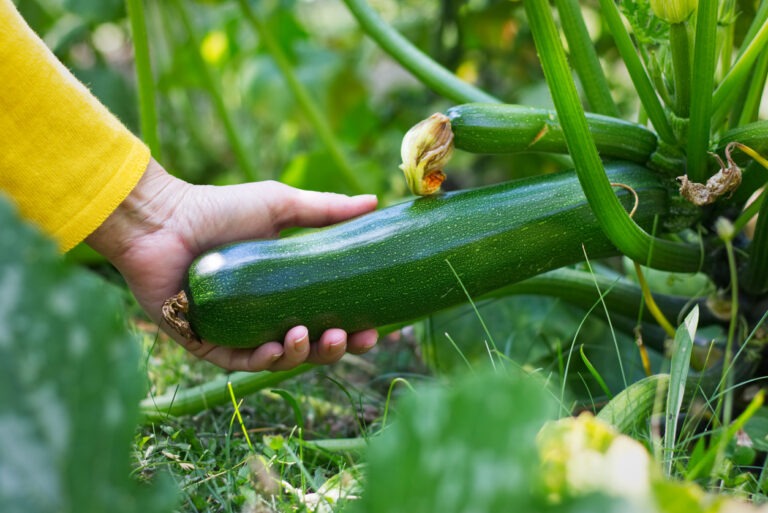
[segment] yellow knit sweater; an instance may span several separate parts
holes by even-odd
[[[148,148],[118,121],[53,55],[23,20],[10,0],[0,0],[0,129],[0,191],[11,197],[23,216],[37,224],[57,241],[63,252],[69,250],[96,229],[122,201],[136,184],[147,166],[150,157]]]

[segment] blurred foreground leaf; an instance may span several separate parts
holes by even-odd
[[[172,510],[175,496],[167,486],[149,488],[131,480],[129,452],[138,418],[138,403],[143,391],[143,381],[138,366],[138,346],[126,330],[119,294],[101,280],[65,262],[51,242],[19,220],[6,201],[0,198],[0,312],[0,499],[0,510],[4,513],[54,512],[58,513],[135,512],[149,513]]]
[[[420,391],[406,400],[395,419],[381,437],[372,441],[369,450],[365,492],[355,511],[382,513],[407,511],[453,513],[464,512],[607,511],[609,498],[592,496],[557,505],[548,503],[541,475],[536,436],[541,426],[556,414],[556,404],[541,380],[519,374],[481,373],[453,382],[451,388],[435,387]]]

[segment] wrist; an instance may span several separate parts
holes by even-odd
[[[114,264],[124,255],[137,240],[163,229],[171,216],[176,201],[168,201],[169,197],[179,197],[190,185],[168,174],[161,165],[152,158],[138,183],[130,193],[100,226],[85,239],[86,243],[103,255]]]

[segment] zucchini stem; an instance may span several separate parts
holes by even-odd
[[[693,52],[695,65],[692,70],[692,80],[690,112],[690,122],[688,130],[687,153],[687,173],[690,180],[694,182],[704,182],[707,177],[707,153],[710,137],[714,80],[716,64],[717,36],[717,18],[718,2],[714,0],[700,0],[696,16],[696,27]]]
[[[582,84],[590,109],[596,113],[619,118],[620,113],[612,97],[610,89],[593,43],[589,35],[578,0],[555,0],[555,4],[559,12],[564,34],[568,42],[572,64]]]
[[[343,0],[350,12],[357,20],[363,30],[386,52],[419,80],[437,93],[456,103],[484,102],[489,103],[500,103],[500,100],[482,90],[462,80],[422,52],[414,45],[382,19],[378,15],[365,0]]]
[[[601,11],[604,19],[615,42],[618,50],[626,66],[631,79],[637,91],[638,96],[647,115],[661,140],[673,146],[676,142],[676,137],[650,79],[622,20],[616,2],[612,0],[600,0]]]
[[[688,36],[688,31],[686,23],[674,23],[670,25],[670,42],[675,90],[674,95],[674,102],[675,114],[681,118],[688,118],[690,111],[690,95],[691,69],[690,52]]]
[[[191,326],[184,316],[188,311],[189,303],[185,292],[183,290],[164,301],[161,311],[163,319],[167,324],[183,337],[188,340],[199,340],[199,338],[192,329]]]

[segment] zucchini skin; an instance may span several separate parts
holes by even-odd
[[[251,348],[271,340],[281,340],[288,329],[299,324],[307,326],[313,339],[334,326],[350,332],[413,320],[467,300],[462,284],[471,298],[540,273],[584,260],[583,244],[590,259],[619,254],[598,227],[573,170],[559,173],[406,201],[333,226],[287,238],[236,243],[206,252],[191,264],[185,289],[188,302],[186,317],[197,336],[220,345]],[[611,181],[633,186],[640,198],[635,220],[647,227],[655,216],[666,211],[667,191],[653,173],[642,167],[628,163],[615,163],[605,166]],[[616,191],[629,210],[634,202],[627,190]]]
[[[470,103],[452,107],[445,113],[450,119],[456,148],[473,153],[504,154],[530,151],[535,152],[568,153],[563,132],[554,110],[541,109],[511,104]],[[587,121],[601,157],[646,164],[657,149],[658,139],[655,133],[641,125],[613,117],[587,113]]]

